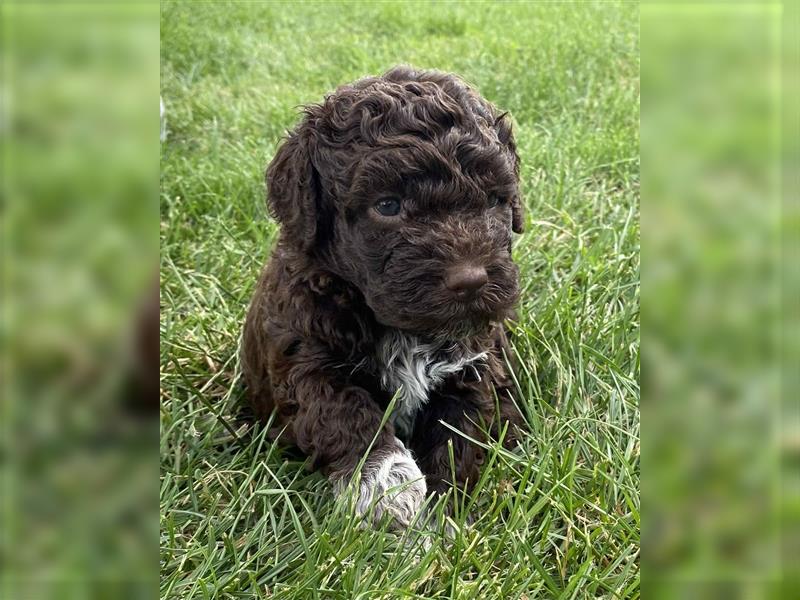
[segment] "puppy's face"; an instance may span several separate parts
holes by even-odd
[[[518,271],[511,259],[512,206],[517,190],[512,167],[497,148],[477,148],[461,135],[454,134],[445,139],[378,151],[365,157],[358,166],[347,202],[337,214],[335,233],[338,241],[332,248],[338,262],[358,286],[379,321],[387,325],[417,333],[457,338],[504,318],[516,300]],[[472,169],[463,169],[455,158],[460,152],[463,158],[483,153]]]
[[[307,108],[307,118],[284,145],[267,173],[271,208],[301,249],[359,288],[380,323],[418,334],[447,339],[462,338],[508,316],[518,296],[518,270],[510,258],[512,231],[521,232],[523,220],[518,188],[517,159],[509,124],[456,76],[395,69],[382,77],[364,80],[338,90],[321,105]],[[309,198],[296,198],[292,206],[284,206],[283,198],[305,187]],[[290,159],[280,160],[289,147]]]

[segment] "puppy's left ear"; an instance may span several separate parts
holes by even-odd
[[[519,157],[517,152],[511,123],[507,113],[504,112],[495,118],[495,128],[500,142],[507,150],[513,162],[514,173],[518,183],[519,179]],[[524,230],[525,220],[524,209],[520,195],[518,193],[511,199],[512,219],[512,230],[516,233],[521,234]]]

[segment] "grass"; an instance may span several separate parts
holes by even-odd
[[[162,93],[168,112],[168,134],[161,156],[162,407],[161,412],[161,594],[163,598],[528,598],[639,597],[639,296],[638,13],[634,3],[395,4],[167,3],[162,4]],[[514,253],[522,273],[523,291],[513,343],[523,366],[517,381],[531,432],[513,453],[494,448],[478,487],[451,519],[455,537],[359,529],[345,505],[334,503],[328,483],[319,475],[304,470],[302,458],[270,443],[263,429],[238,419],[243,393],[239,381],[237,346],[247,302],[277,232],[264,207],[263,172],[286,128],[296,122],[299,104],[316,101],[337,85],[399,63],[458,72],[513,116],[522,164],[522,187],[528,210],[527,232],[517,240]]]

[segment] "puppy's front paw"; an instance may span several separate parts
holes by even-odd
[[[356,510],[359,515],[366,515],[374,505],[373,517],[375,522],[379,521],[385,513],[389,513],[397,524],[408,526],[417,514],[426,496],[427,490],[425,478],[410,453],[398,439],[397,445],[391,448],[374,451],[363,467],[356,505]]]

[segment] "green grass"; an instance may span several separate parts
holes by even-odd
[[[164,3],[162,10],[162,93],[167,107],[169,136],[162,147],[161,194],[162,373],[161,446],[161,593],[163,598],[566,598],[639,596],[639,298],[638,17],[636,4],[520,3],[501,4],[396,4]],[[399,534],[360,529],[321,476],[304,470],[303,460],[266,440],[264,429],[237,420],[243,394],[239,381],[237,346],[247,303],[277,231],[264,206],[263,173],[285,129],[296,121],[300,104],[317,101],[337,85],[399,63],[458,72],[513,117],[522,165],[522,188],[528,209],[527,231],[514,246],[524,288],[513,343],[523,366],[519,376],[520,398],[531,429],[519,448],[510,453],[494,447],[479,486],[452,519],[456,532],[451,540],[432,532]]]

